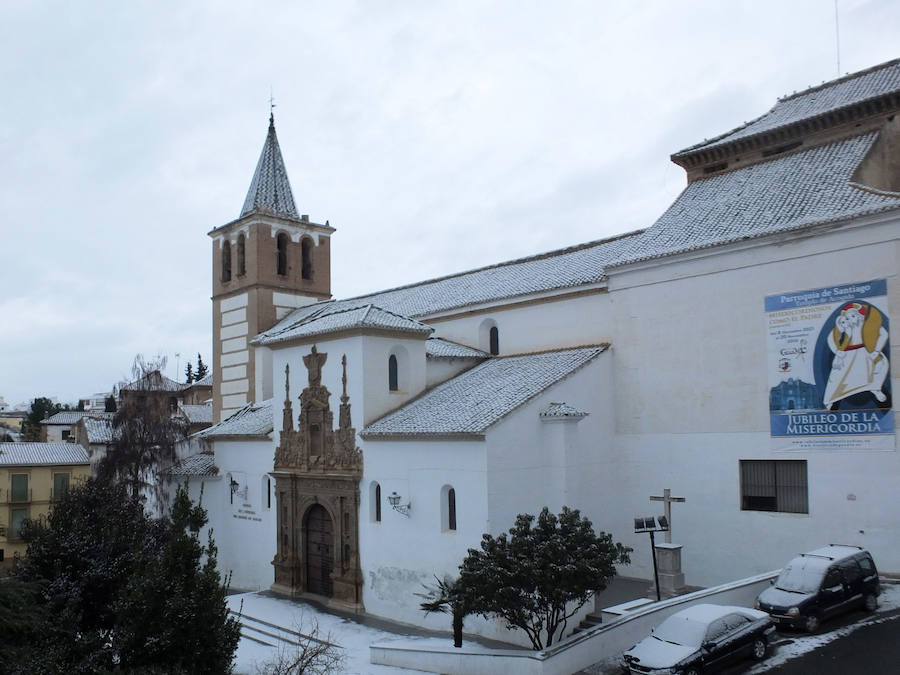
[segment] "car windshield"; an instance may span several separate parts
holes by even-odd
[[[661,640],[691,647],[700,647],[706,634],[707,624],[702,622],[676,615],[673,615],[661,623],[653,632],[653,636]]]
[[[824,575],[824,569],[801,564],[790,564],[782,570],[775,584],[776,588],[786,591],[807,594],[816,592],[819,588]]]

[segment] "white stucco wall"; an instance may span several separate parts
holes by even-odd
[[[900,571],[900,547],[895,536],[897,519],[893,507],[900,471],[900,454],[893,452],[826,451],[780,452],[771,449],[768,408],[769,386],[764,299],[767,295],[883,278],[887,278],[891,319],[900,315],[900,283],[897,278],[900,256],[900,224],[895,220],[860,228],[839,227],[813,236],[783,236],[762,246],[754,242],[610,273],[610,299],[614,315],[628,318],[613,324],[616,406],[613,464],[599,486],[616,494],[622,522],[634,516],[662,513],[662,505],[647,500],[667,487],[688,502],[673,505],[673,541],[684,544],[682,558],[687,584],[707,585],[779,567],[793,555],[831,542],[861,545],[870,548],[881,571]],[[743,459],[807,459],[809,514],[741,511],[739,461]],[[649,577],[652,572],[648,536],[628,535],[629,544],[636,548],[632,574]],[[894,338],[891,352],[894,392],[898,383],[899,341]]]
[[[421,600],[413,594],[424,591],[423,585],[433,585],[435,576],[454,575],[469,547],[477,546],[486,527],[487,499],[485,449],[482,441],[411,441],[363,441],[364,475],[361,485],[361,507],[360,530],[361,563],[364,579],[364,603],[367,611],[399,621],[445,630],[449,627],[447,615],[431,615],[426,618],[418,607]],[[443,529],[441,519],[441,488],[451,485],[456,491],[457,531]],[[374,522],[372,515],[371,486],[374,480],[381,484],[381,522]],[[403,504],[410,503],[409,518],[392,509],[387,498],[394,491],[401,495]]]
[[[264,590],[269,588],[274,580],[272,561],[276,544],[276,524],[274,480],[271,479],[271,500],[266,493],[266,478],[272,467],[274,455],[272,441],[258,440],[217,440],[212,446],[215,452],[215,463],[220,469],[217,477],[190,478],[189,494],[194,501],[200,500],[201,484],[203,489],[202,502],[208,513],[209,522],[201,533],[201,541],[206,542],[207,532],[211,527],[218,550],[218,568],[223,575],[231,574],[231,588],[238,590]],[[233,495],[229,486],[232,478],[239,484]]]
[[[523,303],[454,317],[448,320],[423,318],[422,321],[435,328],[434,337],[440,337],[489,352],[486,337],[482,334],[481,327],[486,320],[496,322],[499,335],[500,355],[536,351],[586,344],[595,344],[609,339],[609,300],[605,292],[592,292],[587,294],[546,302]]]
[[[428,358],[426,361],[426,387],[431,388],[454,377],[459,374],[477,365],[482,361],[480,359],[458,358],[446,359],[448,358]]]

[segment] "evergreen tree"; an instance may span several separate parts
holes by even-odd
[[[495,538],[487,533],[482,536],[481,550],[470,549],[460,568],[460,576],[450,589],[449,599],[469,613],[477,613],[487,618],[493,615],[505,620],[510,630],[518,628],[524,630],[536,650],[543,649],[564,636],[568,620],[578,612],[595,592],[603,590],[616,573],[615,565],[630,562],[630,549],[612,541],[611,535],[603,532],[595,534],[591,522],[576,510],[564,507],[558,518],[545,507],[538,516],[519,514],[513,528]]]
[[[0,591],[0,656],[13,655],[13,659],[0,664],[3,673],[89,673],[132,672],[155,673],[228,673],[239,638],[239,622],[228,614],[225,598],[227,591],[216,568],[216,548],[210,535],[208,545],[200,545],[197,532],[206,522],[206,510],[191,503],[184,489],[178,491],[170,517],[155,520],[147,516],[141,499],[132,495],[125,485],[91,480],[74,487],[55,505],[46,521],[26,521],[22,536],[28,544],[26,557],[17,562],[17,578],[39,590],[22,599],[7,600]],[[40,615],[9,633],[3,624],[5,602],[19,608],[27,599]]]
[[[194,377],[193,367],[192,362],[188,361],[186,366],[185,375],[185,380],[188,385],[193,382],[195,378]]]
[[[196,367],[195,381],[198,381],[202,379],[207,375],[208,371],[208,367],[203,362],[200,353],[198,353],[197,368]]]

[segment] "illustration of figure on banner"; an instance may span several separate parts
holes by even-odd
[[[823,402],[826,409],[836,409],[840,400],[862,393],[870,392],[879,403],[884,403],[887,397],[882,390],[889,371],[888,359],[883,351],[888,339],[888,333],[881,312],[871,304],[855,301],[844,305],[835,318],[833,326],[827,335],[827,343],[834,356],[824,393]],[[822,330],[829,330],[826,325]]]

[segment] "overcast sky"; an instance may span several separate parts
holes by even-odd
[[[347,297],[650,226],[685,185],[683,171],[668,161],[669,154],[766,112],[778,97],[837,76],[834,1],[697,1],[389,2],[114,2],[3,2],[0,13],[0,395],[13,405],[44,394],[65,402],[109,389],[129,373],[134,354],[169,356],[168,375],[182,379],[185,359],[211,356],[211,242],[206,232],[238,217],[267,131],[270,87],[274,92],[277,132],[299,212],[338,228],[332,240],[332,289],[335,297]],[[841,72],[852,72],[900,56],[900,3],[890,0],[839,0]]]

